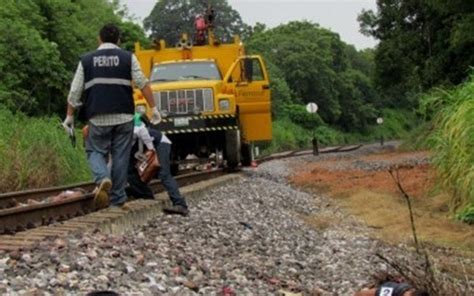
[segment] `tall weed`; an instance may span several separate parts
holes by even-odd
[[[7,192],[32,188],[36,188],[60,185],[90,180],[91,178],[80,135],[77,137],[79,141],[76,148],[72,147],[71,143],[60,124],[60,119],[56,117],[46,118],[31,118],[19,113],[14,114],[0,106],[0,192]]]
[[[474,204],[474,73],[469,81],[451,90],[438,90],[424,98],[422,102],[422,111],[428,119],[431,119],[430,133],[428,138],[428,142],[435,152],[434,162],[438,169],[440,176],[440,183],[452,193],[451,209],[456,209]]]

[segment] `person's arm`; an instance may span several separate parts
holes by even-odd
[[[133,53],[132,58],[132,78],[137,86],[141,91],[146,100],[148,105],[152,110],[152,117],[150,121],[154,124],[158,124],[161,120],[161,116],[155,104],[152,91],[148,79],[144,75],[142,71],[139,63],[135,55]]]
[[[156,108],[153,96],[153,93],[149,84],[148,82],[141,90],[143,95],[145,98],[147,102],[151,109],[152,108]]]
[[[135,127],[135,133],[139,139],[141,139],[149,151],[150,150],[155,150],[155,148],[153,142],[154,138],[150,135],[147,129],[144,125],[143,125],[139,127]]]
[[[67,107],[66,118],[64,122],[63,121],[63,126],[67,128],[71,128],[74,123],[74,113],[75,109],[82,105],[81,98],[82,93],[84,88],[84,70],[80,61],[79,63],[74,76],[69,93],[67,101]]]

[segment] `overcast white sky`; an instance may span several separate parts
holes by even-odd
[[[357,20],[357,15],[364,9],[376,9],[376,0],[271,0],[228,0],[231,6],[239,12],[244,21],[248,24],[253,25],[257,22],[263,23],[270,27],[274,27],[280,24],[295,20],[307,20],[312,21],[339,34],[342,40],[350,44],[355,45],[359,49],[375,46],[376,42],[373,38],[363,36],[359,31],[359,26]],[[128,6],[130,13],[141,19],[149,15],[157,0],[120,0]]]

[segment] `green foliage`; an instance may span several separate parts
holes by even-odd
[[[474,2],[458,0],[452,1],[430,0],[377,0],[377,11],[363,11],[359,18],[362,32],[381,41],[375,50],[375,83],[384,95],[384,105],[388,107],[399,107],[408,108],[417,106],[417,95],[435,86],[459,84],[467,77],[469,67],[474,65],[474,38],[472,32],[474,25]]]
[[[226,42],[231,41],[234,35],[239,35],[245,37],[250,27],[243,22],[239,13],[230,6],[226,0],[212,0],[208,1],[192,0],[158,0],[151,13],[144,21],[144,25],[145,29],[151,31],[153,37],[157,39],[163,39],[169,44],[173,45],[179,41],[182,33],[187,33],[189,37],[195,33],[194,22],[195,16],[199,14],[204,15],[208,7],[206,1],[210,4],[215,11],[215,34],[219,40]]]
[[[285,79],[283,72],[275,65],[270,61],[266,61],[267,68],[270,78],[270,84],[272,100],[272,116],[274,120],[282,116],[285,116],[284,110],[284,106],[293,103],[292,94],[289,86]]]
[[[280,151],[286,151],[301,148],[305,148],[309,146],[311,141],[312,136],[310,131],[304,129],[290,120],[288,119],[281,119],[273,122],[272,129],[273,127],[273,139],[271,143],[266,147],[264,152],[269,154]]]
[[[382,133],[385,138],[392,139],[400,139],[408,136],[409,131],[413,130],[415,126],[416,122],[416,114],[411,111],[400,109],[382,109],[382,116],[384,120],[383,124],[380,126],[376,126],[373,128],[379,130],[378,134]]]
[[[13,113],[0,106],[0,192],[7,192],[32,188],[54,186],[91,180],[91,178],[82,143],[81,136],[77,137],[79,141],[76,148],[72,147],[71,143],[61,125],[60,119],[56,117],[44,118],[30,118],[20,113]]]
[[[344,143],[345,143],[345,138],[349,135],[345,135],[341,132],[336,130],[335,129],[328,126],[322,125],[323,126],[319,126],[316,130],[316,136],[319,144],[324,145],[322,146],[335,145],[340,145]]]
[[[289,111],[284,112],[288,117],[279,118],[273,122],[273,139],[270,145],[264,148],[264,154],[269,154],[274,152],[291,150],[303,148],[307,149],[311,149],[311,141],[314,133],[321,147],[328,146],[378,141],[382,134],[386,140],[391,139],[399,139],[405,137],[413,127],[415,122],[415,114],[412,112],[400,110],[384,109],[381,115],[384,116],[384,124],[380,126],[373,126],[363,133],[352,132],[352,133],[343,132],[321,122],[320,118],[316,119],[317,125],[304,127],[296,120],[290,118],[301,111],[297,104],[292,106],[285,106]]]
[[[17,1],[5,1],[0,7],[0,49],[1,60],[0,65],[0,102],[13,110],[23,110],[27,112],[33,112],[39,108],[46,110],[51,109],[50,99],[51,95],[61,91],[63,84],[63,80],[68,77],[60,58],[60,54],[54,44],[43,38],[40,32],[34,26],[44,27],[45,20],[38,16],[39,7],[31,1],[22,1],[17,6]],[[32,15],[32,18],[26,18],[22,15]]]
[[[139,26],[123,19],[115,13],[116,5],[106,0],[91,0],[73,1],[51,0],[3,0],[0,9],[0,68],[0,104],[6,105],[10,110],[23,112],[29,115],[43,115],[64,112],[66,98],[73,72],[77,66],[81,54],[95,49],[98,44],[98,31],[106,23],[117,23],[124,33],[122,42],[127,49],[132,49],[133,43],[137,40],[146,41],[143,31]]]
[[[451,90],[439,90],[424,98],[422,104],[421,112],[428,118],[432,118],[431,123],[431,131],[429,135],[429,143],[435,152],[434,162],[438,169],[441,184],[452,193],[452,209],[464,206],[474,204],[474,89],[474,75],[472,75],[469,81]]]
[[[372,61],[370,57],[370,52],[358,53],[355,48],[341,41],[338,35],[313,23],[307,22],[291,22],[272,29],[267,29],[260,24],[253,27],[253,33],[247,44],[247,49],[252,53],[262,54],[270,69],[271,80],[276,80],[272,85],[274,110],[278,116],[294,109],[282,108],[279,104],[300,104],[304,105],[309,102],[316,102],[320,108],[318,113],[323,121],[328,124],[334,125],[346,131],[366,130],[375,112],[374,105],[377,95],[368,76],[372,73]],[[291,114],[290,118],[294,121],[295,117]]]
[[[474,205],[469,205],[471,206],[467,206],[456,214],[456,218],[461,221],[468,224],[473,225],[474,223]]]
[[[301,104],[287,104],[282,107],[283,114],[284,114],[293,122],[306,129],[311,130],[323,124],[323,122],[318,114],[314,114],[308,113],[305,106]]]

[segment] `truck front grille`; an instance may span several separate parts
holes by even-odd
[[[174,90],[154,92],[154,97],[155,103],[160,111],[169,115],[176,115],[199,114],[202,112],[210,112],[214,111],[214,107],[213,92],[211,88],[202,88],[200,89]]]

